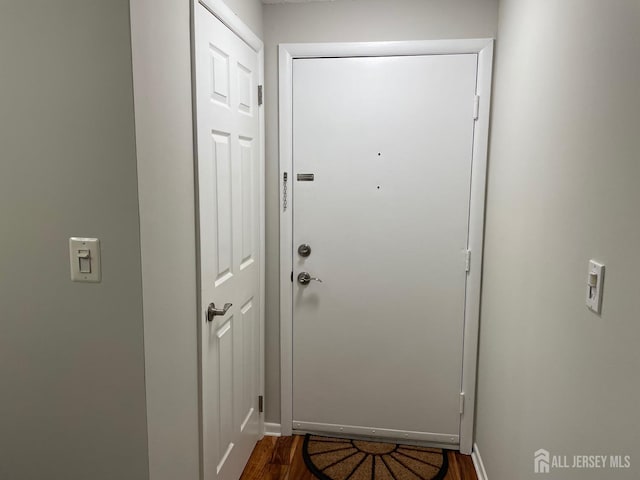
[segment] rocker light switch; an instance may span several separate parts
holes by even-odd
[[[91,258],[90,251],[83,249],[84,250],[79,250],[77,255],[79,264],[79,273],[91,273]]]
[[[71,277],[72,281],[83,282],[100,282],[101,278],[100,257],[100,249],[99,240],[95,238],[89,238],[73,237],[69,239],[69,246]]]
[[[589,262],[589,267],[587,279],[586,300],[586,304],[588,308],[596,313],[601,313],[602,293],[602,288],[604,277],[605,266],[591,259]]]

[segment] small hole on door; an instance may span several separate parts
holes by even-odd
[[[377,187],[377,189],[380,189],[381,188],[379,184]]]

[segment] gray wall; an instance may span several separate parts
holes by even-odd
[[[632,454],[632,470],[619,472],[588,470],[555,473],[554,479],[638,479],[640,434],[640,384],[637,377],[640,370],[640,309],[638,301],[640,176],[640,88],[640,4],[635,0],[502,0],[500,10],[492,116],[482,308],[476,440],[490,480],[533,479],[533,452],[542,447],[556,454]],[[603,311],[601,317],[585,309],[586,264],[591,257],[606,263]]]
[[[497,0],[338,0],[340,1],[268,5],[264,5],[265,70],[266,170],[266,229],[266,310],[266,422],[280,423],[279,328],[279,251],[278,164],[277,71],[277,44],[283,43],[402,40],[418,40],[425,39],[495,37],[497,29]]]
[[[150,471],[152,480],[195,480],[199,478],[198,357],[196,274],[195,204],[190,49],[190,11],[192,2],[188,0],[131,0],[131,20],[134,75],[137,159],[138,166],[144,309],[146,374]],[[257,0],[235,0],[227,3],[257,34],[261,33],[261,3]]]
[[[13,480],[46,478],[76,480],[148,479],[139,232],[128,1],[33,0],[28,2],[4,1],[0,3],[0,216],[1,220],[0,251],[0,478]],[[69,236],[99,236],[102,247],[102,283],[96,284],[70,282],[68,248]]]

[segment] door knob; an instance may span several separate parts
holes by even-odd
[[[232,303],[225,303],[223,308],[221,309],[216,308],[214,303],[213,302],[209,304],[207,311],[207,321],[212,323],[214,315],[215,316],[222,316],[226,314],[229,309],[232,305]]]
[[[304,257],[308,257],[311,253],[311,249],[310,245],[306,244],[301,244],[298,248],[298,252],[300,256]]]
[[[312,280],[317,281],[322,283],[322,280],[316,277],[311,277],[311,275],[307,272],[302,272],[297,277],[298,281],[301,285],[305,285],[309,284]]]

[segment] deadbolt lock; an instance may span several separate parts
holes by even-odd
[[[304,257],[308,257],[311,253],[311,249],[310,245],[306,244],[301,244],[298,248],[298,252],[300,256]]]

